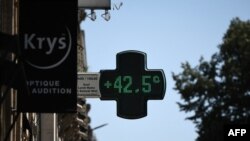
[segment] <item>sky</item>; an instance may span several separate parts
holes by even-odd
[[[223,36],[227,30],[231,20],[237,16],[242,20],[246,20],[250,19],[250,0],[111,0],[112,8],[122,2],[123,4],[119,10],[115,9],[110,10],[111,17],[110,21],[105,21],[101,16],[105,11],[96,9],[97,17],[96,21],[92,21],[88,18],[81,23],[81,27],[85,32],[85,41],[87,54],[88,72],[98,72],[101,70],[116,68],[116,54],[122,51],[129,50],[138,50],[147,53],[147,69],[163,69],[166,76],[167,86],[165,96],[163,100],[149,100],[147,104],[148,115],[143,118],[135,120],[130,120],[117,117],[116,112],[116,101],[102,101],[98,98],[88,98],[86,102],[91,104],[91,109],[89,115],[91,118],[91,124],[92,128],[107,123],[107,126],[93,131],[99,141],[190,141],[194,141],[197,136],[195,125],[190,121],[185,119],[193,113],[181,112],[176,102],[181,102],[180,94],[174,90],[175,84],[172,78],[172,71],[176,74],[182,72],[181,63],[188,62],[193,66],[197,66],[202,55],[206,60],[210,60],[211,55],[218,51],[218,45],[222,43]],[[91,13],[88,9],[86,12]]]

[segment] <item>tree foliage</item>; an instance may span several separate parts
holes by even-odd
[[[178,102],[181,111],[190,112],[194,114],[186,119],[193,121],[197,128],[198,137],[197,141],[219,141],[223,140],[223,125],[229,123],[241,123],[239,124],[249,123],[250,119],[250,21],[242,21],[238,18],[236,18],[231,21],[229,28],[223,38],[223,42],[219,46],[219,52],[212,55],[210,61],[205,61],[202,57],[197,66],[193,67],[187,62],[182,64],[183,71],[178,74],[172,74],[175,84],[175,90],[177,90],[181,96],[183,102]]]

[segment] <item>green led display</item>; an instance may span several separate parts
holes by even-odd
[[[104,87],[107,89],[114,89],[120,94],[137,94],[141,92],[143,94],[148,94],[152,92],[152,85],[156,85],[160,83],[161,82],[159,76],[155,75],[156,76],[146,75],[142,75],[141,78],[140,83],[141,83],[140,87],[133,89],[133,82],[135,81],[131,75],[122,76],[120,75],[118,76],[117,76],[113,82],[109,80],[108,80],[104,83]]]

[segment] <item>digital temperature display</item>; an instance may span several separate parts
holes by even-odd
[[[152,85],[156,85],[160,83],[160,77],[156,75],[154,76],[149,75],[145,75],[141,76],[141,78],[139,84],[140,84],[139,88],[136,88],[133,86],[134,82],[139,81],[137,80],[133,80],[133,76],[129,75],[124,76],[118,75],[113,82],[108,80],[104,83],[104,86],[108,89],[112,89],[112,88],[117,90],[119,94],[136,94],[140,92],[141,90],[142,94],[148,94],[152,92]]]
[[[114,70],[100,70],[100,81],[99,83],[101,95],[101,100],[117,100],[117,116],[130,119],[135,119],[143,117],[147,115],[147,100],[160,100],[164,98],[166,86],[165,76],[163,70],[159,69],[146,69],[146,54],[142,52],[136,51],[125,51],[117,54],[117,68]]]
[[[162,90],[162,86],[161,83],[164,82],[164,81],[160,72],[158,75],[157,72],[149,72],[153,74],[150,75],[150,74],[138,76],[138,75],[133,76],[131,75],[119,75],[115,76],[111,74],[110,75],[106,75],[108,76],[107,80],[103,82],[103,87],[105,92],[110,94],[110,96],[112,92],[115,95],[119,94],[120,95],[140,95],[138,94],[151,97],[148,95],[153,95],[157,97],[157,94],[159,90]]]

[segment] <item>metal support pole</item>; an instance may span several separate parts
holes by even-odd
[[[55,114],[50,114],[52,113],[46,114],[48,113],[45,113],[41,114],[41,141],[57,141],[57,115]]]

